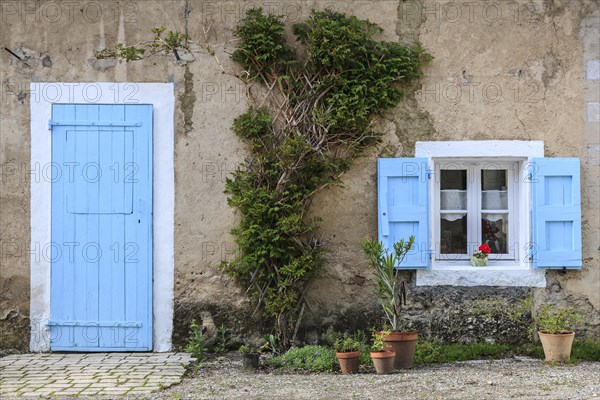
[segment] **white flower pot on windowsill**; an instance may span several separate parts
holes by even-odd
[[[483,258],[479,258],[474,256],[471,256],[470,259],[471,265],[475,266],[476,267],[482,267],[487,265],[488,261],[488,257]]]

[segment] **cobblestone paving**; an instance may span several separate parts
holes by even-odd
[[[183,353],[81,353],[75,354],[37,353],[31,354],[11,355],[0,359],[0,399],[30,396],[142,396],[181,382],[186,366],[194,360],[189,354]]]

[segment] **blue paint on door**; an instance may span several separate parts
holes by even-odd
[[[82,351],[152,351],[152,105],[116,105],[54,104],[52,110],[52,187],[50,336],[51,350]]]

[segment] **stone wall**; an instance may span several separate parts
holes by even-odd
[[[339,330],[354,330],[378,322],[381,316],[373,291],[372,277],[358,246],[363,237],[376,237],[376,156],[412,156],[416,140],[544,140],[546,155],[582,158],[584,263],[583,271],[547,272],[547,289],[415,287],[413,273],[405,273],[410,287],[407,314],[424,335],[449,341],[516,340],[519,336],[511,326],[479,317],[472,306],[489,297],[510,305],[531,294],[535,305],[548,301],[576,305],[587,313],[584,334],[600,338],[599,191],[600,134],[597,122],[598,80],[593,80],[593,61],[599,58],[598,2],[593,0],[512,2],[462,1],[325,1],[267,2],[182,0],[128,1],[45,1],[21,0],[1,2],[1,43],[16,55],[1,50],[0,161],[2,176],[0,183],[0,347],[27,349],[29,306],[29,258],[43,256],[44,243],[30,249],[29,210],[31,179],[44,179],[43,165],[30,172],[29,83],[36,81],[81,82],[174,82],[176,90],[175,141],[175,344],[183,344],[191,318],[201,319],[211,331],[222,322],[232,329],[238,340],[269,330],[260,317],[248,318],[252,310],[241,289],[221,272],[218,264],[236,251],[230,232],[236,218],[223,193],[225,178],[243,160],[246,150],[230,130],[233,119],[247,108],[243,83],[221,72],[217,59],[227,71],[239,68],[228,60],[235,43],[231,30],[249,7],[259,5],[294,22],[306,19],[311,9],[331,8],[376,22],[385,30],[383,38],[410,43],[418,41],[435,57],[425,70],[422,84],[381,121],[386,133],[382,145],[357,161],[344,178],[345,188],[332,188],[319,194],[313,208],[323,220],[322,233],[329,243],[326,268],[310,287],[302,335],[310,340],[332,326]],[[172,56],[159,55],[127,64],[93,58],[94,50],[112,46],[115,42],[136,43],[151,38],[151,28],[160,26],[187,33],[195,42],[209,43],[215,50],[216,59],[197,44],[192,44],[193,57],[179,62]]]

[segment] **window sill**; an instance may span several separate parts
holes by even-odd
[[[519,266],[497,266],[475,267],[466,265],[438,266],[434,266],[429,270],[417,270],[416,283],[417,286],[488,286],[511,287],[546,287],[545,271],[532,270],[527,265]]]

